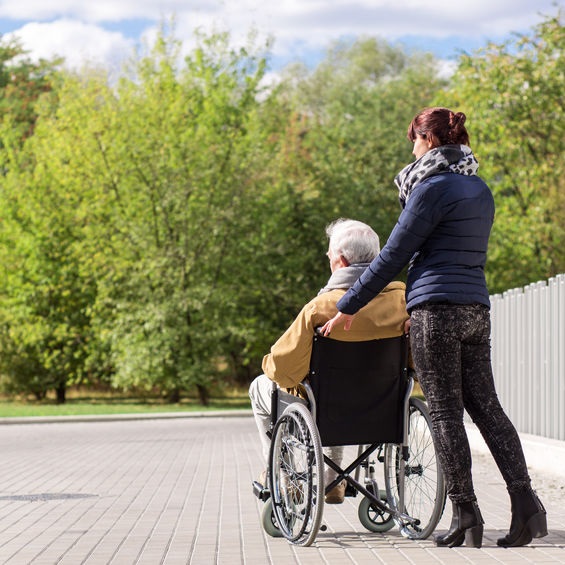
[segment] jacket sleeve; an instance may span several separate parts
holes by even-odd
[[[295,387],[308,375],[312,345],[312,341],[315,329],[315,307],[309,302],[302,310],[290,326],[271,348],[271,352],[264,357],[262,367],[265,374],[282,388],[290,388]]]
[[[424,182],[419,186],[420,190],[415,191],[400,215],[396,225],[379,255],[375,258],[356,282],[337,303],[338,310],[346,314],[354,314],[369,302],[378,294],[396,277],[409,262],[416,251],[420,249],[437,223],[438,217],[436,203],[431,201]]]

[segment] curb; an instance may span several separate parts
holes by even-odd
[[[8,417],[0,418],[0,425],[44,424],[51,423],[103,422],[164,419],[195,418],[202,418],[211,417],[218,418],[247,417],[252,415],[251,409],[246,409],[242,410],[207,411],[185,412],[137,413],[128,414],[86,415],[53,416],[33,417]]]

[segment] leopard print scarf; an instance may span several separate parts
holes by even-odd
[[[470,148],[465,145],[445,145],[430,150],[417,160],[403,168],[395,178],[395,183],[399,190],[399,199],[403,209],[413,190],[423,179],[442,172],[453,172],[459,174],[472,176],[477,174],[479,165]]]

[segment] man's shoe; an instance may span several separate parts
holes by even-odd
[[[257,480],[254,480],[252,484],[253,489],[253,493],[261,500],[265,502],[270,497],[270,493],[267,487],[267,473],[265,469],[260,475]]]
[[[343,503],[345,496],[346,485],[346,481],[344,479],[339,483],[326,494],[325,499],[326,504],[339,504]]]

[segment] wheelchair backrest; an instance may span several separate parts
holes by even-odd
[[[316,403],[316,423],[324,446],[382,443],[401,443],[403,435],[405,400],[408,383],[407,365],[408,359],[408,336],[357,342],[338,341],[315,334],[310,364],[309,380]]]

